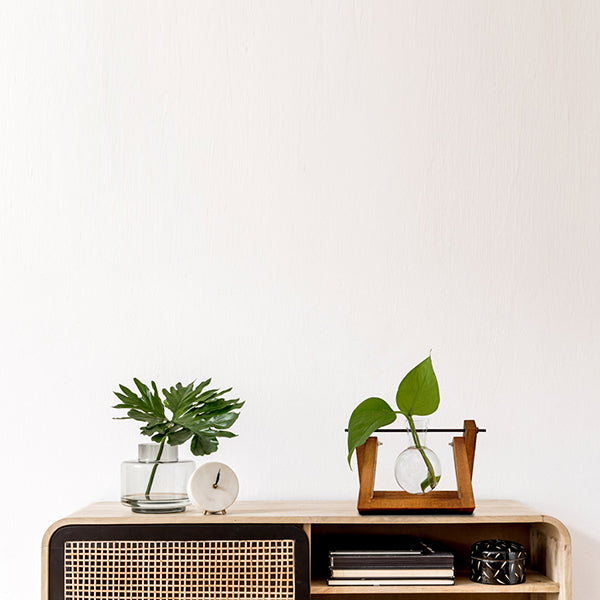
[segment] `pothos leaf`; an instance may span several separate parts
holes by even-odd
[[[371,397],[360,403],[354,410],[350,418],[348,426],[348,461],[349,465],[353,453],[355,449],[365,443],[372,433],[376,430],[395,421],[396,415],[390,406],[383,399],[376,397]]]
[[[417,433],[414,427],[413,415],[429,415],[436,411],[439,405],[439,389],[437,379],[429,356],[410,371],[402,380],[398,388],[396,396],[396,402],[400,413],[406,417],[414,437],[416,445],[420,447]],[[386,402],[379,398],[369,398],[361,403],[352,414],[348,428],[348,464],[356,447],[364,443],[373,431],[394,421],[396,417],[396,413]],[[423,458],[428,470],[428,477],[421,485],[423,491],[428,487],[434,489],[440,480],[423,452]]]
[[[396,396],[396,403],[401,413],[407,416],[412,415],[420,415],[424,416],[429,415],[436,411],[439,405],[439,389],[437,379],[432,364],[431,357],[429,356],[415,367],[404,377],[399,386]]]

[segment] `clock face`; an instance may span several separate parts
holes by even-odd
[[[225,464],[218,462],[210,462],[202,465],[197,468],[188,482],[188,494],[193,503],[201,509],[210,512],[217,512],[225,510],[234,502],[237,497],[239,489],[239,482],[233,470]]]

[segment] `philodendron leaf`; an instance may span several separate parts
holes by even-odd
[[[183,428],[173,432],[169,432],[168,437],[168,443],[173,446],[182,444],[192,437],[194,435],[193,432],[187,429]]]
[[[360,403],[354,410],[350,418],[348,426],[348,463],[350,464],[351,458],[355,449],[365,443],[372,433],[381,427],[391,424],[396,419],[396,415],[392,409],[383,399],[375,397],[371,397]]]
[[[132,419],[146,423],[140,428],[141,433],[150,437],[154,442],[161,443],[165,441],[170,445],[176,446],[191,440],[191,450],[194,455],[207,455],[217,450],[220,438],[230,438],[236,435],[229,430],[239,416],[239,410],[245,402],[236,399],[229,400],[223,397],[231,388],[223,390],[214,389],[205,390],[211,380],[204,381],[197,385],[193,382],[185,386],[179,383],[168,389],[163,389],[164,400],[160,397],[158,385],[152,380],[151,387],[134,377],[137,393],[120,384],[120,392],[114,392],[121,402],[114,407],[127,410],[127,416],[122,418]],[[170,419],[165,414],[165,407],[173,413]]]
[[[396,401],[398,408],[403,415],[429,415],[436,411],[439,405],[439,389],[437,379],[433,369],[431,357],[429,356],[415,367],[404,377],[399,386],[396,396]]]
[[[218,449],[218,442],[215,436],[207,432],[207,434],[203,435],[196,434],[192,439],[191,444],[191,451],[196,456],[201,456],[210,454]]]
[[[229,438],[238,437],[236,436],[238,435],[228,431],[215,431],[214,433],[215,437],[220,437]]]

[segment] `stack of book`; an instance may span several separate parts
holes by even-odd
[[[381,550],[333,550],[329,551],[330,571],[329,585],[346,586],[369,585],[454,585],[454,557],[452,553],[439,545],[420,539],[403,539],[397,548]]]

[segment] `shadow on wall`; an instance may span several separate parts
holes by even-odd
[[[573,598],[584,598],[586,595],[584,591],[594,589],[597,585],[597,573],[588,567],[600,553],[600,540],[591,538],[586,534],[577,529],[568,528],[572,538],[573,560]]]

